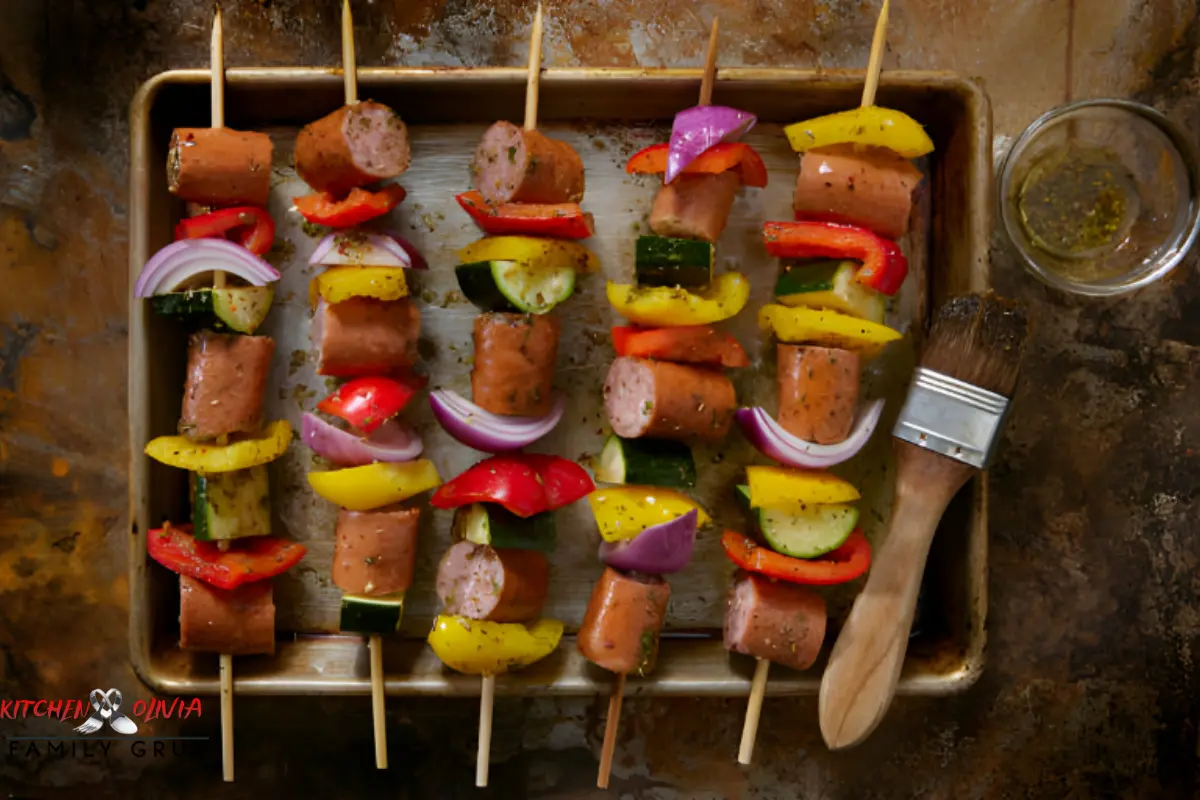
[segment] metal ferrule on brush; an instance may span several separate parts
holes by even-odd
[[[1008,398],[930,369],[918,367],[893,431],[895,437],[980,469],[986,468],[995,451],[1009,406]]]

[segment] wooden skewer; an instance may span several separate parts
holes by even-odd
[[[231,654],[223,653],[219,655],[219,673],[223,780],[231,783],[234,779],[233,725],[233,679]],[[211,128],[224,128],[224,80],[223,19],[219,4],[214,14],[210,47],[211,93]],[[213,286],[218,289],[226,286],[226,273],[216,269],[213,273]],[[223,435],[217,438],[218,444],[225,445],[229,437]],[[228,549],[228,541],[222,541],[223,549]]]
[[[495,675],[484,675],[481,679],[481,691],[476,770],[476,786],[481,788],[488,786],[495,686]],[[523,126],[525,130],[536,130],[537,122],[543,34],[543,8],[539,0],[532,25],[528,69],[524,122]]]
[[[757,662],[751,688],[738,757],[739,764],[748,765],[751,761],[771,662],[760,658]],[[861,103],[861,107],[867,107],[874,104],[881,69],[882,57],[886,42],[886,34],[889,12],[889,0],[884,0],[876,24],[867,69]],[[713,46],[710,41],[710,55]]]
[[[743,765],[750,765],[756,740],[756,736],[771,662],[765,659],[758,658],[751,688],[738,757],[738,762]]]
[[[536,10],[531,33],[530,52],[529,56],[524,126],[524,130],[536,130],[537,121],[539,94],[539,84],[542,55],[543,23],[543,13],[541,1]]]
[[[719,24],[715,17],[712,23],[706,56],[698,104],[702,106],[711,105],[713,91],[716,75],[716,67],[718,34]]]
[[[232,782],[234,778],[233,727],[233,691],[232,658],[230,654],[222,653],[219,658],[220,694],[222,745],[223,777],[225,782]]]
[[[218,4],[214,16],[210,48],[211,74],[211,128],[224,128],[224,68],[223,45],[223,26],[221,9]],[[226,284],[226,276],[224,271],[216,270],[213,274],[213,288],[223,288]],[[231,774],[227,774],[226,780],[232,780]]]
[[[482,788],[488,785],[490,753],[495,685],[495,675],[484,675],[482,677],[479,728],[479,735],[477,755],[476,786]]]
[[[889,0],[884,0],[876,24],[869,59],[861,103],[862,107],[874,105],[881,69],[881,64],[886,42],[886,35],[889,13]]]
[[[371,634],[369,638],[370,668],[372,695],[372,705],[376,764],[378,769],[388,769],[384,678],[382,644],[382,637],[378,634]]]
[[[613,691],[610,697],[604,737],[601,754],[597,783],[598,788],[607,789],[609,785],[609,780],[623,701],[623,694],[627,675],[621,673],[617,677]]]
[[[380,634],[371,634],[368,639],[373,726],[375,746],[376,769],[388,769],[385,695],[382,638]],[[352,13],[349,0],[344,0],[342,10],[341,38],[344,80],[345,104],[350,105],[357,103],[357,72]]]
[[[348,106],[358,102],[356,58],[353,34],[353,25],[352,14],[349,0],[344,0],[343,5],[341,36],[344,80],[345,101]]]

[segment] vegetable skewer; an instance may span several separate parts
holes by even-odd
[[[482,675],[476,771],[476,787],[484,787],[488,785],[495,685],[495,673]],[[543,11],[541,1],[536,9],[531,31],[530,53],[529,57],[524,120],[524,129],[530,131],[536,130],[537,122],[543,31]]]
[[[770,668],[771,660],[763,657],[757,657],[738,754],[738,762],[743,765],[751,764]],[[865,77],[864,86],[860,107],[864,108],[873,106],[880,75],[883,52],[885,47],[889,8],[889,0],[884,0],[876,23]]]
[[[626,677],[626,672],[618,672],[611,692],[598,770],[597,783],[598,788],[607,789],[609,784],[612,763],[620,721]],[[703,73],[699,94],[698,106],[707,106],[711,104],[717,68],[716,66],[719,26],[718,18],[714,18],[712,24],[706,51]],[[592,602],[600,602],[595,593]],[[685,372],[691,367],[679,367]],[[657,630],[652,634],[657,641]],[[691,532],[694,540],[694,523]],[[666,587],[666,593],[669,598],[669,587]],[[625,431],[618,431],[621,435],[625,435]],[[701,283],[707,283],[707,276]],[[608,394],[608,387],[606,383],[606,397]]]

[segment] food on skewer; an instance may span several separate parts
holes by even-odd
[[[537,550],[517,549],[496,549],[489,545],[460,541],[451,546],[440,563],[437,579],[437,591],[447,614],[497,622],[523,622],[538,616],[546,600],[548,589],[549,566],[545,555]]]
[[[619,675],[633,674],[643,677],[648,676],[655,666],[661,630],[665,620],[670,596],[670,586],[660,576],[630,572],[626,574],[607,566],[595,586],[577,636],[577,648],[590,662]]]
[[[168,187],[171,193],[186,201],[204,206],[222,207],[244,205],[265,207],[269,196],[273,145],[268,135],[257,132],[238,131],[216,125],[211,128],[178,128],[173,131],[168,147],[167,171]]]
[[[718,442],[725,437],[733,421],[737,403],[733,384],[725,375],[695,366],[643,358],[618,357],[610,367],[604,387],[605,411],[615,433],[625,438],[652,437],[688,441]]]
[[[344,194],[355,188],[396,177],[407,170],[412,161],[407,126],[391,107],[369,100],[349,104],[303,127],[295,141],[295,165],[298,176],[317,191],[334,195]]]
[[[528,315],[498,312],[490,312],[477,316],[474,323],[474,343],[475,359],[471,375],[472,392],[475,405],[491,413],[504,416],[541,417],[549,413],[553,405],[552,384],[561,326],[557,317],[549,315]]]
[[[870,438],[882,412],[882,399],[859,410],[861,366],[901,335],[884,325],[886,296],[897,294],[907,277],[908,263],[894,240],[908,232],[913,193],[922,181],[922,172],[906,159],[927,155],[934,147],[920,125],[904,114],[873,106],[887,18],[886,0],[876,27],[862,107],[786,127],[790,144],[802,154],[793,202],[796,222],[766,222],[763,235],[769,254],[794,261],[780,276],[774,290],[778,301],[759,310],[759,326],[777,339],[778,411],[775,420],[762,408],[738,410],[737,420],[755,447],[784,467],[747,467],[748,485],[738,490],[748,503],[766,548],[749,537],[727,530],[721,542],[728,556],[740,569],[731,585],[726,623],[726,647],[758,658],[738,761],[750,763],[770,661],[805,670],[819,653],[825,629],[825,608],[819,597],[791,584],[832,585],[860,578],[870,567],[871,549],[858,525],[857,490],[826,472],[813,472],[854,457]]]
[[[553,204],[562,203],[577,203],[582,200],[585,189],[584,169],[580,155],[566,142],[548,137],[534,129],[523,129],[510,122],[498,120],[484,133],[471,164],[472,183],[488,205],[496,206],[507,203]]]

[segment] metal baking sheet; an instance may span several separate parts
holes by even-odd
[[[588,179],[584,207],[596,216],[597,235],[584,243],[599,255],[604,272],[584,278],[566,306],[555,385],[568,395],[564,422],[533,449],[586,461],[598,453],[607,432],[600,391],[612,353],[607,331],[618,319],[604,298],[605,279],[632,280],[633,249],[655,193],[653,178],[626,176],[622,165],[633,151],[666,139],[674,112],[695,102],[698,70],[550,70],[542,78],[540,128],[571,143],[583,157]],[[985,287],[990,187],[990,117],[985,96],[972,83],[942,73],[887,73],[878,102],[903,109],[926,125],[939,149],[923,165],[928,179],[904,246],[914,274],[889,309],[889,323],[911,333],[865,371],[865,396],[890,399],[879,434],[854,462],[836,470],[861,488],[864,530],[876,539],[889,512],[893,466],[888,431],[915,360],[915,348],[931,299]],[[407,119],[414,163],[401,180],[409,195],[388,222],[425,252],[432,269],[408,274],[423,319],[420,352],[431,383],[469,395],[472,322],[477,312],[457,291],[454,251],[482,235],[453,199],[469,185],[467,166],[483,129],[497,119],[521,116],[525,72],[517,69],[360,69],[360,95],[388,103]],[[140,676],[158,690],[177,693],[216,692],[216,658],[177,649],[177,578],[146,559],[144,531],[187,513],[186,475],[140,455],[147,439],[175,430],[182,387],[185,344],[182,332],[133,301],[130,314],[130,447],[132,455],[131,656]],[[264,331],[279,343],[266,404],[269,417],[298,422],[333,383],[317,375],[309,341],[308,257],[316,245],[291,207],[291,197],[308,191],[291,168],[291,147],[299,126],[341,105],[341,79],[336,69],[242,69],[228,72],[227,121],[230,126],[266,131],[276,143],[270,211],[279,225],[272,260],[284,275]],[[761,121],[747,139],[763,156],[771,175],[768,188],[741,191],[718,249],[718,269],[742,270],[753,283],[750,305],[726,325],[746,347],[753,365],[732,374],[741,403],[775,407],[774,350],[756,330],[755,310],[769,299],[779,264],[761,247],[761,222],[789,218],[797,161],[780,129],[786,122],[854,105],[860,77],[802,71],[729,69],[721,71],[714,99],[758,113]],[[340,593],[329,579],[336,508],[313,494],[304,478],[312,459],[298,441],[271,468],[276,531],[305,543],[310,552],[299,566],[276,580],[278,656],[239,658],[235,672],[238,693],[369,693],[364,638],[337,633]],[[700,482],[694,493],[717,523],[702,533],[690,568],[671,578],[672,600],[657,672],[627,684],[628,693],[741,694],[748,690],[753,660],[727,654],[719,639],[730,567],[717,544],[721,528],[745,529],[747,522],[731,495],[746,463],[768,463],[734,430],[721,445],[695,448]],[[922,629],[913,641],[899,691],[929,694],[952,692],[973,682],[982,666],[986,580],[986,512],[983,480],[976,480],[959,496],[942,526],[925,580]],[[208,71],[188,70],[161,74],[143,86],[132,103],[130,279],[168,239],[182,205],[167,194],[163,166],[170,129],[207,122]],[[438,560],[449,544],[450,514],[424,507],[415,585],[409,594],[403,629],[384,648],[388,694],[475,694],[479,679],[451,673],[422,642],[439,605],[432,586]],[[559,544],[551,560],[551,591],[544,613],[577,629],[599,570],[597,533],[585,503],[559,512]],[[497,681],[497,692],[579,694],[608,690],[612,676],[586,663],[566,636],[556,655]],[[441,432],[423,401],[404,413],[423,435],[427,453],[447,480],[483,456]],[[774,694],[815,692],[824,661],[804,673],[775,669],[768,690]],[[860,584],[828,590],[833,634]]]

